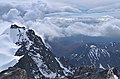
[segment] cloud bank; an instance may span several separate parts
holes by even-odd
[[[120,21],[119,19],[115,19],[115,18],[109,21],[100,23],[101,24],[92,25],[94,24],[89,24],[81,22],[75,22],[71,24],[66,27],[63,27],[55,25],[50,22],[44,22],[46,23],[38,22],[30,22],[26,25],[31,25],[32,28],[36,29],[36,31],[40,34],[41,34],[46,37],[49,37],[50,40],[55,37],[64,37],[68,36],[81,35],[91,36],[94,37],[92,36],[98,37],[96,36],[111,37],[120,38]]]
[[[101,18],[100,19],[109,19],[106,21],[107,20],[101,21],[101,20],[96,23],[90,23],[96,21],[100,18],[99,17],[93,18],[90,17],[86,19],[83,18],[82,21],[79,21],[79,19],[76,20],[73,16],[68,16],[73,18],[70,18],[72,19],[61,17],[46,17],[47,14],[54,13],[62,12],[73,13],[83,13],[78,8],[70,6],[71,5],[63,6],[58,8],[58,7],[53,8],[48,6],[46,3],[39,1],[38,2],[34,2],[29,4],[28,3],[18,4],[14,5],[13,3],[0,3],[1,4],[0,7],[0,29],[5,28],[3,27],[8,27],[8,24],[16,23],[27,26],[27,27],[35,29],[36,32],[41,35],[50,39],[57,37],[63,37],[77,35],[97,36],[114,37],[120,37],[120,20],[116,18],[112,17],[114,18],[107,17]],[[96,8],[98,9],[90,9],[88,13],[93,13],[93,11],[98,12],[95,10],[101,9],[101,12],[103,12],[103,9],[102,9]],[[116,6],[111,9],[116,11]],[[117,8],[118,11],[120,9],[118,5]],[[89,21],[90,18],[90,22],[88,23],[85,21]],[[106,10],[107,10],[106,8],[102,7],[103,8]],[[107,15],[108,10],[105,15]],[[55,19],[50,19],[53,18]]]

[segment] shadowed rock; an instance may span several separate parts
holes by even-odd
[[[0,75],[0,79],[27,79],[27,74],[25,70],[20,68],[16,68],[12,67],[13,68],[8,68],[8,69],[1,72]]]

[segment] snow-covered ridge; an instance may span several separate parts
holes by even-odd
[[[63,70],[64,73],[67,77],[68,73],[74,74],[72,72],[62,65],[63,64],[59,61],[57,57],[55,57],[56,61],[58,62],[60,66]]]
[[[91,63],[95,64],[93,62],[97,60],[100,60],[102,56],[103,57],[110,57],[110,53],[106,50],[98,47],[94,45],[92,45],[91,44],[90,49],[88,56],[91,62]]]
[[[4,30],[2,34],[1,32],[0,39],[0,71],[7,69],[9,67],[11,67],[15,65],[21,57],[24,57],[22,56],[15,56],[16,51],[21,47],[15,44],[15,43],[23,39],[19,38],[18,34],[19,36],[19,30],[21,30],[24,34],[25,32],[25,30],[21,29],[11,29],[10,27],[5,29]]]

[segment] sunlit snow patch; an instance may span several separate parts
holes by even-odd
[[[67,77],[68,73],[74,74],[72,72],[62,65],[60,61],[59,62],[58,58],[55,57],[56,61],[58,62],[60,66],[63,70],[64,73]]]

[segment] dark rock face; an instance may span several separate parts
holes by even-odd
[[[28,79],[35,79],[34,76],[36,75],[40,75],[38,76],[42,75],[39,70],[38,67],[37,67],[35,62],[26,54],[23,58],[19,60],[19,61],[15,66],[15,67],[19,67],[25,69],[27,73],[28,77]],[[37,71],[35,73],[37,74],[32,73],[34,69],[34,71]],[[45,78],[43,75],[41,78]]]
[[[22,56],[23,54],[23,56],[19,61],[14,67],[18,67],[26,70],[28,77],[28,79],[43,79],[54,78],[58,76],[67,76],[68,74],[72,74],[72,72],[68,70],[66,65],[64,66],[59,60],[46,46],[43,42],[40,36],[36,35],[34,31],[35,30],[29,29],[24,29],[19,27],[15,25],[15,28],[14,28],[14,24],[12,27],[12,28],[16,29],[16,30],[18,29],[21,34],[17,34],[21,36],[19,36],[19,41],[15,43],[20,46],[21,46],[17,51],[15,55],[18,56]],[[25,31],[25,34],[22,34],[22,31]],[[64,62],[64,60],[61,61]],[[16,28],[18,27],[20,28]]]
[[[14,68],[10,68],[1,72],[0,75],[0,79],[28,79],[27,76],[27,74],[25,70],[20,68],[16,68],[12,67]]]
[[[80,66],[77,70],[76,68],[76,73],[75,71],[74,75],[63,77],[65,78],[54,78],[57,79],[119,79],[120,75],[119,71],[117,71],[119,70],[113,67],[105,70],[102,70],[95,68],[97,67],[92,66]]]

